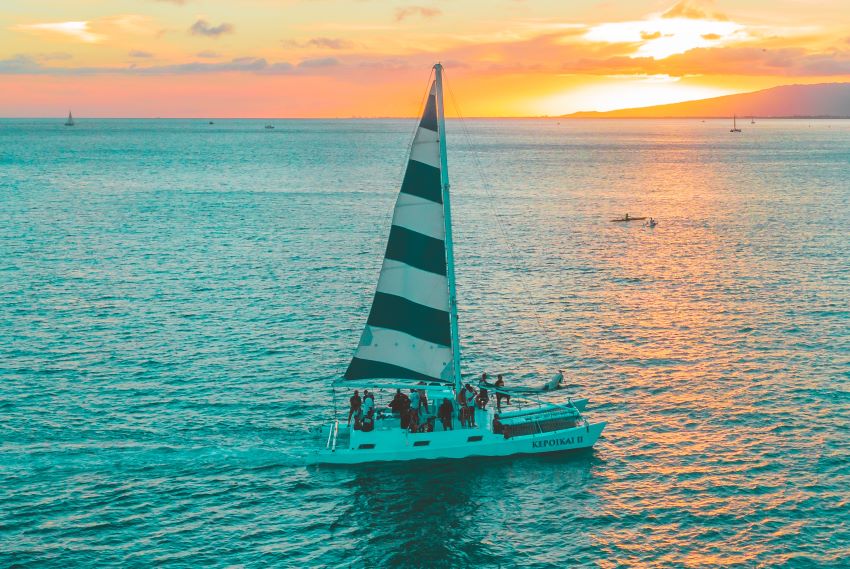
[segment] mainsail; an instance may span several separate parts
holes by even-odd
[[[452,383],[455,379],[452,328],[449,278],[451,271],[447,261],[446,234],[446,215],[441,178],[441,157],[438,121],[438,90],[441,86],[438,68],[438,78],[432,85],[412,146],[406,170],[396,203],[386,251],[372,306],[358,346],[344,377],[348,380],[385,379]]]

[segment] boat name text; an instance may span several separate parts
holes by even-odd
[[[584,437],[578,436],[580,437],[575,437],[554,439],[538,441],[533,441],[532,446],[534,448],[541,448],[553,446],[558,446],[573,445],[578,443],[582,443]]]

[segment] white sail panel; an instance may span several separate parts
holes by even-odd
[[[449,302],[448,297],[445,293],[448,285],[446,276],[420,270],[400,262],[389,259],[385,259],[377,289],[377,291],[405,298],[422,305],[444,311],[449,311]]]
[[[369,343],[358,348],[357,356],[370,361],[377,361],[413,371],[424,376],[435,378],[440,378],[445,368],[452,360],[450,347],[424,341],[399,331],[369,327],[368,339]]]
[[[417,132],[411,150],[410,159],[436,168],[440,168],[440,163],[438,133],[429,129],[420,127]]]
[[[406,194],[399,194],[393,216],[392,224],[401,227],[438,239],[443,240],[445,235],[443,205],[417,196]]]

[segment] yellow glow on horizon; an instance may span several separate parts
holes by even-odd
[[[695,85],[684,85],[674,79],[656,76],[643,78],[609,78],[604,83],[577,87],[563,93],[541,99],[536,107],[538,114],[551,115],[559,115],[577,111],[604,111],[660,105],[714,97],[730,94],[735,90]]]

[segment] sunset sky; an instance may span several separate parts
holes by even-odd
[[[846,0],[718,0],[714,1],[448,0],[33,0],[25,2],[5,1],[0,14],[0,116],[59,116],[71,109],[79,116],[150,117],[297,117],[404,116],[415,115],[433,62],[440,60],[446,66],[448,83],[465,116],[533,116],[650,105],[742,92],[784,84],[850,81],[850,11]]]

